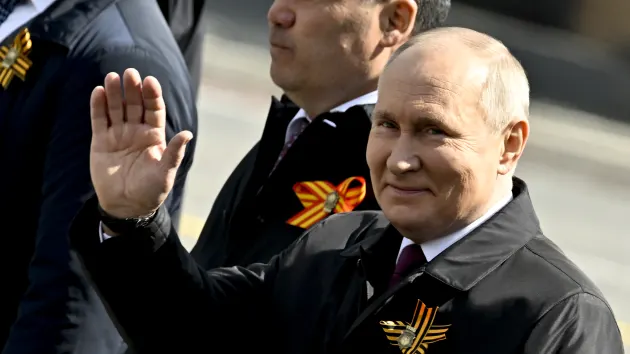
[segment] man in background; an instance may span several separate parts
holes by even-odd
[[[2,282],[3,300],[0,305],[0,345],[3,354],[55,354],[64,353],[111,354],[121,346],[121,340],[97,297],[84,283],[77,266],[71,263],[67,235],[70,222],[85,199],[94,193],[89,176],[90,122],[89,96],[93,87],[102,82],[108,72],[119,72],[132,64],[145,75],[154,75],[165,83],[163,94],[168,105],[165,136],[170,137],[181,130],[197,130],[195,101],[185,63],[156,3],[152,1],[120,0],[0,0],[0,138],[1,184],[0,221],[3,225],[17,225],[6,232],[0,251],[0,275]],[[185,166],[178,174],[175,188],[167,203],[170,212],[177,219],[180,210],[185,180],[192,161],[193,147],[184,159]],[[122,112],[122,108],[112,106],[113,112]],[[124,119],[112,113],[111,119]]]
[[[292,243],[308,228],[332,214],[354,210],[373,210],[379,208],[373,196],[369,172],[365,160],[365,150],[371,125],[370,115],[377,98],[377,81],[391,54],[412,35],[442,25],[450,9],[450,0],[343,0],[309,1],[275,0],[268,11],[269,38],[271,59],[270,73],[273,82],[286,93],[279,101],[273,98],[261,138],[242,160],[228,179],[219,193],[197,243],[191,253],[206,270],[219,266],[245,265],[255,262],[265,262]]]

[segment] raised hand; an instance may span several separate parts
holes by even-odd
[[[90,158],[90,168],[92,181],[101,206],[107,213],[120,218],[142,217],[151,214],[163,203],[173,186],[177,170],[184,156],[186,145],[192,138],[192,133],[188,131],[179,132],[167,145],[165,136],[166,112],[160,84],[154,77],[146,77],[143,82],[138,72],[134,69],[127,69],[123,76],[124,93],[121,87],[121,79],[115,72],[107,75],[104,86],[98,86],[93,90],[90,103],[91,107],[92,139]]]

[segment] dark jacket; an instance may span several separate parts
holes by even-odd
[[[196,96],[197,96],[202,74],[203,50],[203,42],[206,29],[207,12],[205,0],[157,0],[158,4],[184,57],[185,61],[190,73],[192,85]]]
[[[387,286],[402,239],[380,211],[354,212],[330,217],[312,228],[289,248],[266,264],[216,269],[207,272],[195,264],[181,245],[165,211],[161,209],[152,224],[131,234],[100,242],[98,232],[99,219],[95,199],[88,202],[75,221],[70,238],[123,335],[138,354],[163,352],[204,353],[220,346],[234,350],[295,354],[304,353],[400,353],[397,343],[405,330],[413,332],[412,348],[402,353],[455,354],[619,354],[623,353],[621,336],[610,308],[595,285],[542,233],[525,184],[515,178],[512,201],[485,223],[389,290]]]
[[[299,109],[286,99],[279,101],[273,98],[261,139],[248,153],[239,164],[224,185],[217,197],[197,243],[191,253],[198,263],[207,269],[223,266],[246,265],[255,262],[265,262],[288,246],[302,234],[304,228],[292,225],[288,221],[306,208],[293,190],[296,183],[308,181],[325,181],[337,186],[350,177],[361,177],[365,179],[367,195],[355,210],[371,210],[379,208],[371,192],[370,178],[365,156],[367,140],[371,126],[370,116],[373,105],[355,106],[342,113],[326,113],[316,117],[298,138],[272,173],[272,169],[284,144],[287,126]]]
[[[112,70],[121,74],[128,67],[137,68],[142,76],[153,75],[162,83],[167,109],[167,137],[185,129],[196,133],[196,108],[184,61],[156,3],[152,1],[118,0],[59,0],[24,27],[29,30],[32,47],[27,56],[32,62],[23,81],[15,76],[6,89],[0,88],[0,160],[4,166],[0,178],[1,191],[0,220],[11,236],[6,237],[0,249],[0,266],[3,299],[0,304],[0,349],[6,343],[4,354],[71,352],[77,340],[77,330],[83,319],[86,291],[79,276],[72,271],[67,234],[72,219],[86,199],[93,193],[89,174],[90,126],[90,95],[95,86],[102,85],[105,75]],[[191,163],[194,149],[194,144],[188,152],[167,205],[176,220],[181,205],[184,182]],[[2,44],[12,46],[15,33]]]

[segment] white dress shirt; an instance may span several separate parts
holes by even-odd
[[[13,11],[8,17],[0,26],[0,42],[4,41],[7,37],[40,14],[56,1],[54,0],[23,0],[15,7]]]
[[[508,204],[513,198],[511,193],[503,198],[491,208],[482,216],[464,228],[447,236],[446,236],[420,244],[426,259],[429,262],[452,245],[465,236],[469,234],[475,229],[482,225],[486,221]],[[409,245],[414,243],[414,242],[404,237],[398,254],[397,262],[404,248]]]
[[[377,98],[377,91],[374,91],[349,101],[330,110],[330,112],[344,112],[353,106],[369,104],[376,104]],[[299,127],[298,121],[301,119],[307,119],[309,123],[313,120],[308,116],[304,110],[300,109],[289,123],[287,127],[285,138],[285,143],[289,141],[294,133]],[[103,241],[113,237],[103,232],[102,223],[99,228],[102,242]],[[334,123],[328,120],[324,120],[325,123],[330,125],[336,127]]]

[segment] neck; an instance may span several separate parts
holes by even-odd
[[[512,182],[511,177],[505,176],[501,176],[498,180],[497,184],[496,184],[491,196],[483,206],[477,209],[475,213],[471,213],[471,215],[460,223],[457,227],[449,232],[450,233],[454,232],[460,229],[462,229],[471,224],[486,214],[499,203],[512,193]]]
[[[308,116],[313,118],[323,113],[325,113],[344,103],[376,90],[377,88],[378,79],[376,78],[351,87],[345,86],[329,87],[322,89],[305,91],[307,90],[287,92],[284,92],[292,101],[306,112]]]

